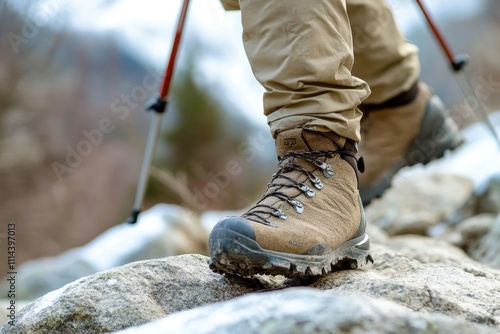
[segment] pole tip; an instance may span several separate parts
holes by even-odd
[[[133,224],[137,223],[138,217],[141,211],[138,209],[133,209],[130,215],[130,216],[125,222],[129,224]]]

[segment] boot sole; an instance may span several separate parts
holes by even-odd
[[[464,141],[460,132],[453,120],[448,116],[444,115],[439,111],[433,112],[432,108],[444,108],[440,106],[441,102],[437,97],[433,97],[430,103],[421,125],[421,130],[403,157],[401,158],[390,168],[369,188],[360,188],[360,193],[364,207],[369,205],[374,198],[380,198],[387,189],[391,187],[393,178],[400,169],[420,164],[426,165],[432,161],[443,157],[447,151],[452,151],[459,147]]]
[[[256,241],[228,229],[213,230],[210,247],[211,251],[209,265],[211,270],[222,274],[237,275],[245,277],[251,277],[256,274],[281,275],[291,278],[313,276],[322,276],[334,271],[346,269],[355,269],[373,261],[370,252],[370,240],[367,233],[346,242],[338,248],[325,255],[304,255],[271,251],[261,248]]]

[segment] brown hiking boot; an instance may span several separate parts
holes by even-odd
[[[418,83],[409,91],[382,105],[376,106],[360,106],[364,113],[361,123],[361,134],[360,153],[365,162],[366,169],[359,179],[359,190],[364,205],[368,205],[373,199],[381,196],[390,186],[393,177],[401,168],[418,164],[426,164],[434,159],[442,157],[447,150],[452,150],[459,146],[463,140],[457,126],[449,116],[441,100],[423,83]]]
[[[209,238],[210,268],[217,272],[247,276],[258,274],[284,275],[290,277],[317,275],[324,275],[335,270],[357,267],[372,259],[369,252],[369,238],[365,232],[365,216],[357,188],[357,174],[356,147],[349,139],[341,150],[336,143],[341,138],[332,132],[324,133],[297,128],[279,133],[276,143],[276,149],[279,157],[278,170],[273,176],[265,193],[255,206],[240,217],[228,217],[220,221],[213,229]]]

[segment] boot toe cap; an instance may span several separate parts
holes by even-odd
[[[214,227],[212,231],[221,230],[228,230],[244,236],[253,240],[256,239],[254,230],[251,224],[244,218],[235,216],[230,216],[232,217],[227,217],[218,222]]]

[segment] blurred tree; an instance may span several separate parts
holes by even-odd
[[[173,88],[172,115],[167,116],[170,123],[160,139],[165,147],[165,153],[155,164],[160,168],[152,173],[164,186],[150,182],[149,202],[162,201],[181,204],[197,211],[209,209],[238,209],[248,204],[248,200],[256,196],[256,183],[261,191],[268,177],[258,173],[242,173],[247,169],[255,170],[256,161],[246,161],[239,150],[248,137],[257,131],[257,126],[249,126],[247,121],[225,107],[223,102],[204,87],[197,78],[196,61],[197,53],[189,52],[189,58],[179,70]]]
[[[237,138],[227,138],[224,133],[225,126],[222,107],[215,102],[213,98],[199,88],[195,81],[195,72],[190,65],[182,69],[179,74],[179,80],[173,90],[176,118],[172,127],[164,133],[163,139],[167,142],[170,149],[167,166],[175,172],[179,170],[193,171],[192,161],[198,161],[208,167],[213,167],[218,164],[214,161],[224,155],[220,150],[224,144],[223,140],[234,141],[242,141],[244,133]]]
[[[91,130],[99,127],[99,122],[104,118],[112,119],[116,128],[124,129],[122,125],[134,119],[133,113],[125,120],[121,121],[111,112],[110,103],[119,96],[115,85],[110,85],[109,77],[137,86],[147,72],[144,67],[122,50],[118,49],[116,42],[104,36],[71,31],[67,26],[58,29],[46,22],[35,24],[28,13],[36,1],[27,4],[25,8],[12,8],[13,1],[1,1],[0,7],[0,137],[0,229],[4,230],[5,224],[15,223],[20,247],[15,258],[19,263],[35,257],[57,254],[69,248],[84,244],[111,226],[121,222],[129,209],[128,201],[132,195],[133,185],[140,158],[124,140],[115,140],[116,133],[106,135],[76,164],[59,180],[52,167],[53,162],[67,164],[68,147],[73,150],[86,139],[83,130]],[[139,124],[133,123],[136,130]]]

